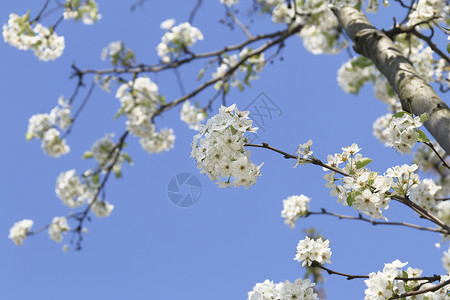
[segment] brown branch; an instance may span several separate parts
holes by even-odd
[[[196,16],[196,14],[202,3],[202,0],[197,0],[197,1],[194,7],[190,13],[190,15],[188,21],[191,24],[193,24],[195,16]]]
[[[443,157],[440,156],[440,155],[431,142],[425,142],[423,143],[432,149],[432,150],[442,162],[442,165],[449,169],[450,169],[450,167],[446,162]]]
[[[424,294],[428,292],[433,292],[437,291],[443,287],[449,284],[450,284],[450,279],[445,281],[444,281],[434,286],[421,290],[414,291],[408,292],[398,295],[391,296],[391,297],[387,299],[400,299],[408,297],[417,295]]]
[[[327,209],[322,208],[320,212],[308,212],[305,216],[305,218],[311,215],[327,215],[336,217],[340,219],[357,220],[367,222],[372,224],[373,225],[386,225],[403,226],[412,228],[420,230],[433,232],[437,232],[445,234],[447,233],[445,230],[436,228],[425,227],[409,223],[403,222],[384,222],[371,220],[367,218],[365,218],[360,214],[356,217],[357,216],[340,215],[342,214],[332,213],[325,210]]]

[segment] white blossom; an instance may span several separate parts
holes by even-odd
[[[66,9],[63,14],[64,19],[69,19],[82,20],[83,24],[87,25],[91,25],[101,19],[101,14],[99,14],[98,9],[97,3],[93,0],[88,0],[83,3],[77,0],[67,0],[66,4],[65,2]]]
[[[291,196],[284,200],[283,201],[283,209],[281,215],[285,220],[285,224],[289,225],[291,229],[295,227],[295,223],[299,218],[303,216],[308,212],[309,206],[310,198],[302,194],[298,196],[297,195]]]
[[[63,233],[69,231],[70,227],[67,222],[67,219],[63,217],[54,217],[52,222],[49,226],[48,233],[50,238],[56,242],[61,242],[63,237],[62,236]]]
[[[13,227],[10,230],[9,235],[8,237],[17,245],[23,245],[23,241],[27,236],[33,224],[33,221],[29,219],[25,219],[18,222],[14,223]]]
[[[252,120],[248,119],[249,111],[239,111],[234,104],[229,107],[221,107],[218,114],[209,119],[206,124],[201,126],[198,134],[193,137],[191,156],[196,160],[198,169],[202,169],[201,173],[206,173],[213,182],[218,181],[219,187],[227,187],[232,186],[236,187],[243,186],[247,188],[256,183],[257,179],[260,175],[260,169],[262,165],[256,166],[250,159],[250,152],[243,149],[246,142],[244,135],[245,132],[256,132],[256,128],[252,128]],[[224,181],[220,180],[223,176]],[[231,181],[233,177],[234,181]]]
[[[55,191],[58,198],[62,200],[63,203],[71,208],[74,208],[81,205],[85,203],[85,200],[89,198],[88,187],[84,184],[80,182],[79,176],[74,172],[77,172],[74,169],[67,171],[60,174],[57,179]]]
[[[234,6],[232,5],[237,5],[239,2],[239,0],[220,0],[221,3],[229,7]]]
[[[295,299],[308,300],[318,300],[318,295],[314,291],[313,287],[315,286],[315,283],[311,283],[309,279],[302,280],[304,279],[299,278],[293,282],[288,281],[282,282],[275,284],[271,281],[267,279],[262,283],[257,283],[254,287],[252,291],[248,293],[248,297],[247,300],[274,300],[272,299],[281,300]]]
[[[100,201],[98,200],[91,204],[91,209],[97,217],[102,218],[102,217],[106,217],[110,215],[114,208],[114,205],[111,204],[106,201]]]
[[[187,48],[195,44],[199,40],[203,40],[203,35],[199,29],[191,25],[187,22],[182,23],[176,26],[169,26],[172,21],[165,20],[160,26],[167,31],[161,39],[161,43],[157,47],[158,56],[160,57],[163,63],[167,63],[171,62],[183,54]]]
[[[200,124],[200,122],[204,120],[206,116],[205,117],[206,114],[204,110],[195,106],[190,104],[190,101],[185,101],[183,104],[182,109],[181,107],[180,117],[182,121],[189,125],[189,128],[195,130],[199,130]]]
[[[306,236],[304,240],[300,240],[298,244],[297,249],[296,255],[294,259],[300,262],[302,262],[302,266],[308,265],[309,266],[314,262],[321,264],[327,263],[331,263],[330,258],[332,253],[329,247],[329,240],[323,240],[321,237],[316,240],[312,239]]]

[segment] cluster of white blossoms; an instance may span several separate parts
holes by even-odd
[[[58,127],[62,130],[66,130],[72,121],[70,115],[71,111],[71,107],[67,99],[62,96],[58,99],[58,106],[51,110],[50,114],[37,114],[32,116],[29,120],[28,131],[27,129],[26,137],[28,141],[34,138],[41,140],[41,147],[47,155],[54,157],[58,157],[69,152],[70,148],[66,144],[66,140],[61,138],[61,132],[55,127]]]
[[[95,213],[99,217],[109,216],[112,211],[114,206],[106,201],[105,200],[101,201],[96,197],[96,193],[99,187],[98,182],[98,177],[91,175],[89,171],[85,173],[90,176],[85,176],[85,180],[81,181],[79,176],[76,174],[75,170],[70,170],[60,174],[57,179],[55,191],[59,199],[61,199],[63,203],[73,209],[88,202],[90,206],[91,211]]]
[[[27,236],[33,224],[33,221],[29,219],[25,219],[18,222],[14,223],[13,227],[11,227],[8,238],[9,237],[16,245],[23,245],[23,241]]]
[[[306,159],[310,159],[314,158],[313,153],[313,151],[311,151],[312,141],[313,140],[309,140],[307,143],[299,145],[297,151],[296,150],[297,156],[297,161],[295,165],[294,164],[294,168],[299,165],[304,165]]]
[[[191,105],[189,100],[188,100],[183,103],[180,114],[180,119],[184,122],[189,125],[189,128],[195,130],[199,130],[200,124],[200,122],[204,120],[207,116],[206,112],[202,109],[193,105]]]
[[[175,59],[179,57],[187,51],[187,48],[193,45],[199,40],[203,40],[203,35],[199,29],[193,26],[188,22],[182,23],[174,27],[175,21],[174,19],[169,19],[161,23],[161,29],[168,30],[161,39],[161,43],[156,47],[158,55],[163,63],[170,63]]]
[[[102,173],[106,173],[110,167],[117,177],[120,177],[121,171],[122,166],[124,161],[124,154],[127,158],[127,154],[122,153],[121,155],[119,147],[113,141],[114,134],[106,134],[104,137],[96,141],[93,145],[90,151],[86,151],[83,156],[83,158],[94,158],[98,164],[102,172]]]
[[[8,24],[3,24],[3,35],[4,41],[17,48],[20,50],[27,50],[31,49],[40,60],[45,61],[53,60],[61,56],[65,46],[64,37],[58,35],[53,31],[42,25],[37,22],[32,28],[32,24],[29,19],[29,13],[19,17],[17,14],[10,14],[9,17]]]
[[[391,263],[386,263],[382,272],[378,271],[377,273],[373,272],[369,274],[369,279],[365,281],[367,288],[365,291],[365,300],[374,300],[387,299],[395,294],[400,294],[408,292],[406,291],[424,290],[433,286],[425,280],[412,280],[404,281],[395,279],[396,277],[411,278],[420,277],[423,271],[419,269],[408,267],[406,271],[401,269],[408,263],[403,263],[398,260],[396,260]],[[445,300],[449,298],[445,295],[448,293],[449,289],[448,285],[435,292],[428,292],[415,296],[414,299],[435,300]],[[441,276],[440,282],[448,280],[450,276],[446,275],[447,276]]]
[[[295,223],[299,218],[303,216],[308,212],[309,208],[309,203],[311,200],[310,198],[302,194],[303,195],[297,195],[291,196],[284,200],[283,201],[283,209],[281,215],[285,220],[285,224],[289,225],[291,229],[295,227]]]
[[[373,65],[371,61],[363,56],[354,57],[349,60],[342,65],[339,69],[337,75],[337,81],[339,85],[344,91],[348,93],[357,94],[362,86],[368,81],[372,80],[374,75]]]
[[[318,296],[314,291],[313,287],[315,286],[315,283],[311,283],[309,279],[301,280],[303,279],[299,278],[292,283],[288,280],[275,284],[271,281],[267,279],[262,283],[257,283],[254,287],[252,291],[248,292],[248,296],[247,300],[288,300],[286,299],[317,300]]]
[[[98,9],[97,3],[93,0],[86,0],[82,3],[78,0],[68,0],[65,4],[66,9],[63,14],[64,19],[69,19],[82,20],[83,24],[87,25],[91,25],[102,18],[101,14],[99,14]]]
[[[50,238],[56,242],[61,242],[63,238],[63,233],[64,233],[70,230],[70,226],[68,225],[67,220],[65,217],[54,217],[51,224],[49,225],[48,232]]]
[[[115,206],[106,201],[105,200],[101,201],[98,200],[93,203],[90,200],[91,209],[92,213],[93,211],[95,215],[100,218],[109,216],[113,210]]]
[[[74,169],[61,173],[58,177],[56,183],[55,191],[58,198],[66,205],[71,208],[75,208],[76,207],[84,204],[86,200],[92,198],[93,194],[91,189],[88,184],[81,181],[79,176]]]
[[[329,247],[329,240],[323,240],[321,237],[315,240],[310,238],[307,235],[304,240],[300,240],[298,244],[297,249],[296,255],[294,259],[300,262],[302,262],[302,266],[310,266],[314,262],[321,264],[327,263],[331,263],[330,259],[332,253]]]
[[[266,63],[263,53],[252,55],[252,51],[247,48],[243,48],[239,54],[233,54],[231,55],[225,54],[221,57],[219,66],[213,74],[212,73],[213,78],[222,78],[213,86],[218,91],[224,84],[224,82],[231,82],[231,86],[237,86],[240,90],[244,89],[243,83],[249,86],[249,82],[258,78],[258,73],[262,71]],[[229,74],[230,69],[234,69],[237,64],[244,59],[246,60],[240,64],[238,68]],[[239,79],[239,74],[243,75],[243,79]]]
[[[232,5],[237,5],[239,2],[239,0],[220,0],[220,4],[221,3],[229,7],[234,6]]]
[[[444,252],[444,256],[442,257],[443,267],[444,267],[446,271],[450,273],[450,249],[449,247],[448,251]]]
[[[433,214],[437,213],[437,204],[436,198],[438,193],[441,189],[441,186],[435,184],[435,182],[431,179],[423,179],[420,183],[411,187],[410,192],[410,196],[411,200],[418,204],[423,208]]]
[[[346,42],[339,39],[340,34],[337,28],[339,24],[338,20],[329,7],[329,2],[324,0],[315,0],[311,1],[296,1],[288,6],[285,1],[277,1],[277,4],[273,3],[272,21],[276,23],[285,23],[294,26],[300,24],[304,25],[298,35],[303,39],[304,47],[313,54],[334,54],[339,52],[346,46]],[[265,5],[268,3],[263,3],[263,9],[268,9],[271,5]]]
[[[414,173],[418,168],[416,164],[397,166],[388,169],[384,175],[369,170],[365,166],[373,160],[364,157],[358,153],[361,149],[355,143],[352,146],[343,148],[342,154],[327,155],[328,165],[350,175],[339,179],[336,178],[336,172],[334,171],[325,175],[324,178],[327,182],[326,187],[331,188],[330,195],[338,197],[338,203],[342,202],[344,206],[351,206],[356,210],[371,217],[371,219],[387,219],[383,215],[383,211],[389,207],[390,197],[394,195],[406,196],[410,194],[411,187],[420,183],[419,176]],[[346,165],[342,168],[338,166],[342,163]],[[342,184],[336,184],[337,181],[342,181]],[[389,191],[390,195],[385,194]],[[326,171],[329,169],[322,168]]]
[[[410,154],[412,149],[415,145],[417,141],[421,139],[421,131],[417,130],[422,125],[423,121],[427,119],[427,116],[418,117],[418,116],[413,118],[409,113],[405,112],[401,112],[394,114],[388,126],[383,133],[384,136],[388,137],[387,146],[393,147],[397,152],[402,153]]]
[[[431,19],[444,18],[445,16],[446,1],[442,0],[419,0],[413,4],[413,8],[411,12],[408,16],[408,21],[407,25],[415,25],[421,22],[426,21],[430,21]],[[422,27],[429,26],[424,24],[423,24]]]
[[[157,111],[160,104],[163,98],[158,93],[158,86],[147,77],[139,77],[132,81],[123,84],[117,89],[116,98],[120,99],[121,105],[118,115],[125,115],[127,118],[126,125],[128,130],[134,135],[140,138],[140,143],[144,150],[150,153],[157,153],[171,149],[174,145],[175,136],[172,129],[164,129],[159,132],[156,131],[152,120]]]
[[[101,60],[109,59],[114,66],[120,65],[125,66],[130,66],[132,62],[135,62],[135,55],[133,51],[129,48],[125,49],[125,44],[119,40],[112,42],[106,47],[102,51],[101,56]]]
[[[252,128],[252,120],[248,118],[249,111],[239,111],[234,104],[229,107],[221,107],[218,114],[209,119],[206,124],[201,126],[198,134],[193,137],[191,156],[196,160],[198,169],[202,169],[200,173],[206,173],[213,182],[219,180],[218,187],[228,187],[232,186],[236,187],[243,186],[247,188],[256,183],[257,179],[260,175],[260,169],[262,165],[256,166],[250,159],[250,151],[245,151],[244,146],[247,141],[243,134],[247,132],[256,132],[257,128]]]

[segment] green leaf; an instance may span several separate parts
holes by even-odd
[[[402,278],[408,278],[408,273],[406,271],[402,271]]]
[[[93,157],[93,152],[91,151],[85,151],[82,157],[84,159],[88,159]]]
[[[359,169],[360,169],[364,167],[373,161],[371,160],[373,159],[367,158],[362,158],[364,159],[360,160],[356,163],[356,168]]]
[[[429,119],[429,115],[426,113],[424,113],[420,115],[420,122],[423,123]]]
[[[229,82],[225,82],[223,85],[223,87],[224,95],[225,95],[229,92],[230,86]]]
[[[244,87],[239,81],[238,86],[239,90],[242,91],[244,90]]]
[[[96,174],[92,175],[91,179],[92,183],[95,183],[93,184],[98,185],[100,181],[100,177],[99,174]]]
[[[431,141],[429,140],[424,132],[420,130],[416,131],[419,133],[419,138],[418,136],[417,141],[422,142],[427,142]]]
[[[347,198],[347,202],[349,206],[352,206],[352,204],[355,200],[356,196],[361,195],[361,192],[357,191],[354,191],[350,193]]]
[[[201,80],[201,79],[203,76],[205,72],[205,70],[206,69],[202,68],[199,73],[197,77],[197,81]]]
[[[238,130],[236,130],[231,124],[230,126],[230,130],[231,130],[233,135],[236,134]]]
[[[127,153],[122,153],[122,157],[131,165],[133,164],[133,162],[130,157]]]
[[[447,51],[450,55],[450,42],[447,46]]]
[[[122,177],[122,173],[121,170],[117,170],[116,172],[115,170],[115,177],[117,178],[121,178]]]
[[[392,116],[395,118],[400,118],[405,114],[408,112],[404,111],[399,111],[401,112],[398,112]]]

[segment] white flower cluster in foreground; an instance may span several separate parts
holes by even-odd
[[[225,77],[227,82],[231,82],[231,86],[237,86],[240,90],[244,89],[243,83],[249,86],[249,82],[258,78],[258,73],[262,71],[266,63],[263,53],[256,54],[251,56],[252,52],[247,48],[243,48],[239,54],[228,55],[224,55],[221,57],[220,64],[216,71],[212,74],[213,78],[221,78]],[[218,90],[224,85],[225,80],[218,80],[214,86],[215,89]],[[227,74],[230,70],[234,68],[242,59],[247,59],[242,63],[240,64],[238,68],[229,74]],[[242,79],[238,78],[240,73],[244,78]]]
[[[128,130],[134,135],[140,138],[140,143],[144,150],[150,153],[157,153],[171,149],[174,145],[175,136],[172,129],[164,129],[159,132],[157,132],[153,123],[152,119],[156,113],[163,98],[158,93],[158,86],[147,77],[139,77],[132,81],[121,85],[117,91],[116,98],[120,99],[121,105],[118,115],[124,114],[127,118],[126,125]]]
[[[416,277],[420,277],[423,271],[419,269],[410,267],[405,271],[401,269],[408,263],[403,263],[398,260],[396,260],[391,263],[386,263],[382,272],[378,271],[377,273],[373,272],[369,274],[369,279],[365,281],[367,288],[365,291],[365,300],[376,300],[387,299],[395,294],[400,294],[408,292],[406,291],[423,290],[431,287],[434,285],[423,281],[410,280],[408,281],[396,280],[395,277],[411,278]],[[449,298],[445,295],[449,292],[449,287],[448,285],[435,292],[428,292],[417,296],[418,298],[414,297],[414,299],[435,300],[445,300]],[[450,276],[446,275],[441,277],[440,283],[441,282],[448,280]]]
[[[64,19],[69,19],[82,20],[83,24],[87,25],[91,25],[100,20],[102,16],[98,12],[98,8],[97,3],[93,0],[85,0],[83,4],[78,0],[68,0],[65,4],[66,9],[63,14]]]
[[[190,104],[190,100],[189,102],[188,100],[183,103],[180,114],[180,119],[184,122],[189,125],[189,128],[195,130],[199,130],[200,124],[200,122],[204,120],[205,119],[207,115],[205,111],[204,110],[200,108]]]
[[[27,236],[33,224],[33,220],[25,219],[18,222],[14,223],[13,227],[10,230],[9,235],[8,237],[17,245],[23,245],[23,241]]]
[[[8,24],[3,25],[3,35],[4,41],[17,48],[20,50],[27,50],[31,49],[40,60],[45,61],[53,60],[61,56],[65,46],[64,37],[57,35],[53,30],[51,31],[46,27],[38,23],[36,23],[33,28],[29,18],[29,14],[19,16],[16,14],[10,14],[9,17]]]
[[[433,18],[445,18],[445,8],[446,4],[444,0],[419,0],[413,4],[413,9],[407,18],[409,19],[407,25],[415,25],[423,21],[427,21]],[[425,27],[424,23],[422,26]]]
[[[249,111],[239,111],[234,104],[229,107],[222,106],[219,110],[219,113],[208,120],[206,125],[201,126],[198,134],[193,137],[191,156],[196,160],[198,169],[202,169],[200,173],[206,173],[213,182],[219,180],[218,187],[228,187],[232,186],[236,187],[243,186],[247,188],[256,183],[257,179],[260,175],[260,169],[262,165],[256,166],[250,159],[250,151],[245,151],[244,146],[247,141],[243,134],[247,132],[256,132],[256,128],[252,128],[252,120],[248,119]]]
[[[285,224],[289,225],[291,229],[295,227],[295,223],[299,218],[303,216],[308,212],[309,208],[309,203],[311,200],[310,198],[302,194],[303,195],[297,195],[291,196],[284,200],[283,201],[283,209],[281,215],[285,220]]]
[[[275,284],[271,281],[267,279],[262,283],[257,283],[251,292],[248,292],[248,296],[247,300],[286,300],[290,299],[309,300],[318,300],[318,295],[314,291],[313,287],[315,286],[315,283],[311,283],[309,279],[301,280],[303,279],[299,278],[292,283],[288,280]]]
[[[66,130],[72,121],[70,115],[71,111],[71,107],[67,99],[62,96],[58,99],[58,106],[51,110],[50,114],[37,114],[32,116],[29,120],[28,130],[26,134],[26,137],[28,141],[34,138],[41,140],[41,147],[47,155],[54,157],[58,157],[69,152],[70,148],[66,145],[66,141],[60,137],[61,133],[56,127],[58,127],[62,130]]]
[[[331,188],[330,195],[338,197],[338,202],[342,202],[344,206],[350,205],[356,210],[370,216],[372,220],[381,218],[386,219],[383,215],[383,211],[389,207],[390,197],[386,195],[386,192],[402,196],[410,195],[411,187],[420,183],[418,175],[414,173],[417,170],[418,166],[414,164],[410,166],[407,165],[397,166],[388,169],[384,175],[369,170],[365,166],[373,160],[364,157],[358,153],[361,149],[355,143],[352,146],[343,148],[342,154],[328,155],[328,165],[337,169],[350,175],[339,179],[336,178],[336,172],[334,171],[325,175],[324,178],[327,182],[326,187]],[[336,184],[337,181],[342,181],[342,184]],[[346,166],[340,167],[342,163]],[[324,171],[329,171],[325,167]]]
[[[157,52],[163,63],[169,63],[180,56],[187,51],[187,48],[195,44],[199,40],[203,40],[203,35],[199,29],[191,25],[187,22],[182,23],[174,27],[175,19],[170,19],[161,23],[161,28],[167,31],[161,39],[161,43],[157,47]]]
[[[302,263],[302,267],[306,265],[311,266],[312,262],[316,262],[320,264],[331,263],[330,259],[332,253],[329,247],[329,240],[323,240],[321,237],[316,240],[312,239],[306,236],[304,240],[300,240],[297,249],[296,255],[294,259]]]

